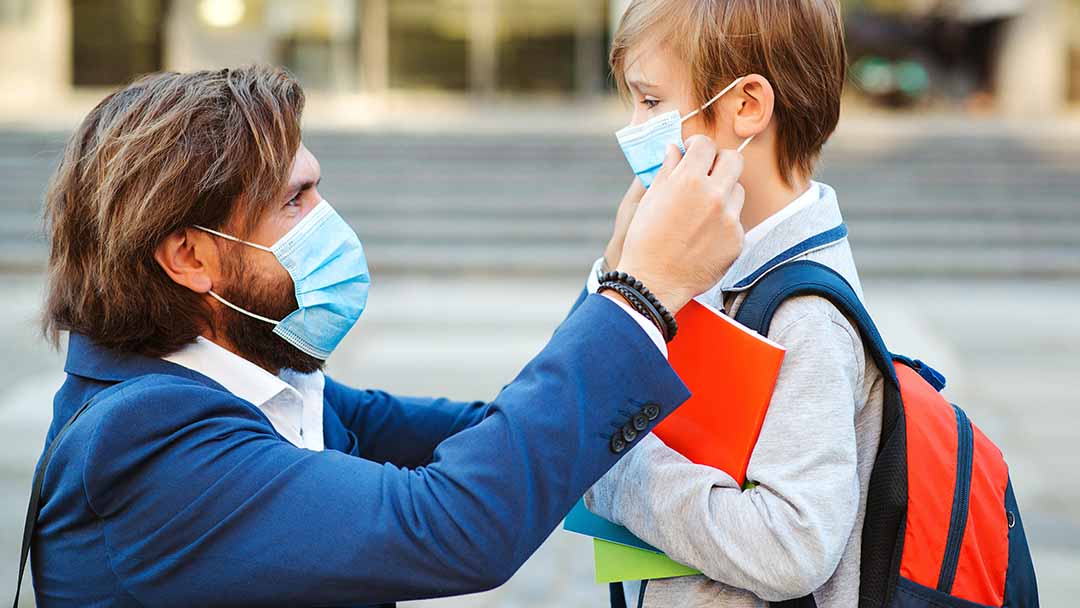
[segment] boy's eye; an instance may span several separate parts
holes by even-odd
[[[648,98],[644,98],[641,103],[647,107],[647,108],[652,109],[656,107],[661,101],[657,99]]]

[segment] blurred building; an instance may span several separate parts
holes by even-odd
[[[590,95],[606,90],[606,48],[612,23],[625,3],[615,0],[0,0],[0,73],[25,96],[50,96],[78,87],[114,86],[145,72],[163,69],[185,70],[268,61],[290,67],[309,89],[336,92],[404,90],[461,92],[485,95],[499,92]]]
[[[142,73],[163,69],[186,70],[260,62],[287,65],[314,94],[406,92],[435,92],[470,96],[531,95],[590,97],[609,92],[605,54],[615,24],[628,0],[0,0],[0,77],[10,101],[32,104],[60,99],[74,91],[119,85]],[[1001,66],[1004,106],[1016,113],[1049,111],[1071,98],[1080,102],[1080,0],[1033,0],[1029,16],[1017,21]],[[902,6],[935,0],[844,0],[845,8],[870,4]]]

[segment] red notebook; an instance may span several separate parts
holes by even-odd
[[[675,340],[669,344],[669,361],[692,394],[691,398],[653,431],[667,445],[696,463],[719,468],[744,485],[748,463],[762,426],[785,354],[783,347],[742,326],[724,314],[692,299],[677,315],[679,330]]]

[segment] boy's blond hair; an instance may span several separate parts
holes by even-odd
[[[610,64],[621,92],[628,92],[625,76],[629,51],[644,42],[660,41],[674,51],[688,65],[693,93],[700,104],[709,99],[735,78],[757,73],[769,80],[775,92],[774,116],[778,135],[778,163],[782,176],[790,185],[795,175],[811,176],[822,147],[838,124],[841,96],[846,74],[847,59],[839,0],[633,0],[623,15],[613,41]],[[708,125],[715,121],[715,105],[702,113]]]

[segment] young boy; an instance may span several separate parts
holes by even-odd
[[[781,305],[768,336],[789,349],[747,475],[757,486],[745,491],[726,472],[692,463],[654,436],[647,437],[586,494],[586,505],[597,514],[622,525],[675,560],[700,570],[705,575],[628,584],[612,596],[614,605],[654,607],[754,606],[813,595],[819,608],[852,607],[858,605],[861,534],[868,484],[881,429],[882,380],[851,323],[825,299],[801,296]],[[834,190],[811,179],[820,150],[837,125],[846,61],[838,0],[634,0],[626,11],[614,39],[610,62],[621,89],[634,99],[633,125],[676,109],[684,119],[738,79],[736,86],[682,125],[684,138],[701,132],[726,149],[754,137],[744,154],[745,206],[741,217],[746,233],[744,251],[718,285],[702,298],[734,315],[750,286],[771,269],[796,259],[811,259],[837,270],[862,294]],[[645,188],[636,179],[621,207],[615,233],[600,266],[616,267],[625,229]]]

